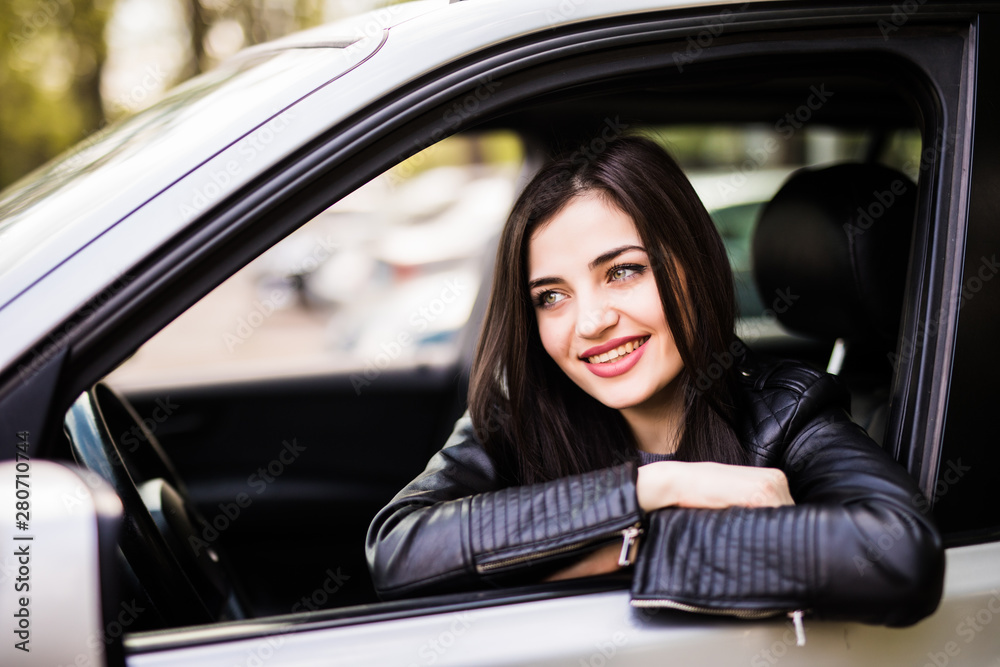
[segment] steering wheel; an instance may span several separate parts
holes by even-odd
[[[125,520],[119,543],[123,555],[155,608],[168,626],[198,624],[247,617],[245,609],[224,553],[203,538],[208,524],[191,502],[183,483],[155,437],[129,403],[105,384],[99,383],[78,398],[67,414],[65,427],[76,462],[98,474],[113,487],[123,504]],[[137,435],[128,449],[111,434]]]

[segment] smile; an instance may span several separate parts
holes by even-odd
[[[630,354],[647,342],[650,336],[646,336],[634,341],[630,341],[622,345],[601,354],[590,356],[585,360],[591,364],[603,364],[613,361]]]
[[[586,352],[595,352],[580,360],[586,361],[585,366],[591,373],[601,378],[613,378],[623,375],[632,369],[639,361],[647,349],[645,344],[649,339],[649,335],[626,342],[610,349],[601,350],[596,348]]]

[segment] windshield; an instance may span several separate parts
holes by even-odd
[[[219,151],[277,115],[301,97],[350,69],[368,49],[346,42],[334,44],[327,42],[321,47],[251,52],[175,88],[162,100],[146,110],[111,125],[11,186],[0,195],[0,279],[25,270],[42,245],[61,245],[59,260],[67,256]],[[16,288],[5,280],[0,299],[0,307],[26,285],[24,280],[15,280]],[[42,265],[52,266],[48,256]]]

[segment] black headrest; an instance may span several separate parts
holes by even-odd
[[[916,185],[902,173],[878,164],[842,164],[818,169],[804,169],[793,174],[762,212],[753,240],[753,268],[758,288],[766,305],[779,295],[782,307],[774,309],[780,322],[792,330],[829,341],[838,338],[894,346],[897,337],[916,200]]]

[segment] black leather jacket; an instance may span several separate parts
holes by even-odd
[[[425,471],[410,483],[374,518],[365,547],[375,586],[384,598],[537,580],[613,539],[626,545],[640,528],[631,588],[632,604],[728,613],[750,617],[800,610],[823,617],[899,626],[915,623],[935,610],[942,591],[944,567],[942,544],[915,483],[847,415],[848,396],[835,378],[787,361],[776,365],[742,365],[740,378],[747,402],[738,434],[748,451],[752,465],[782,468],[797,505],[777,508],[663,509],[645,514],[636,499],[636,464],[630,463],[535,485],[503,488],[489,456],[477,441],[469,417],[462,417],[444,448],[431,459]]]

